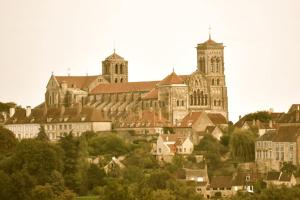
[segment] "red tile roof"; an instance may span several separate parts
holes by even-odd
[[[203,112],[191,112],[185,116],[182,120],[179,125],[179,127],[191,127],[196,121],[197,120],[198,120],[202,113]]]
[[[145,100],[150,99],[158,99],[158,89],[157,88],[153,88],[150,92],[147,93],[141,98]]]
[[[160,80],[159,85],[166,85],[177,84],[181,84],[183,83],[183,79],[180,77],[174,72],[173,72],[165,78],[161,81]]]
[[[118,93],[137,92],[147,92],[154,88],[158,82],[159,81],[150,81],[148,82],[134,82],[122,83],[104,84],[100,84],[94,88],[91,92],[91,94],[110,93]]]
[[[226,119],[222,114],[218,113],[209,113],[207,114],[211,121],[216,125],[223,124],[227,124],[227,120]]]
[[[62,82],[66,82],[68,88],[73,88],[71,87],[83,89],[88,87],[98,76],[55,76],[55,78],[58,82],[60,85]]]

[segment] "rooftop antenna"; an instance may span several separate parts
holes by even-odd
[[[69,68],[67,68],[68,76],[70,76],[70,73],[71,69]]]
[[[210,24],[209,27],[209,40],[211,40],[211,29],[212,29]]]

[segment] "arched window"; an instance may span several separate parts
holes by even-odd
[[[218,103],[219,106],[221,106],[221,100],[219,100]]]
[[[123,78],[121,78],[120,81],[121,84],[123,82]]]
[[[208,103],[208,98],[206,93],[204,98],[205,100],[204,104],[207,105]]]
[[[214,56],[212,59],[211,57],[211,72],[214,72],[215,71],[214,67],[215,69],[215,63],[216,61]]]
[[[115,83],[119,82],[118,81],[117,77],[116,79],[115,77]]]
[[[220,84],[220,80],[218,78],[216,82],[217,82],[217,86],[218,85]]]
[[[193,95],[190,95],[190,104],[193,105]]]
[[[214,106],[218,105],[217,104],[217,101],[215,99],[214,101]]]
[[[179,100],[177,100],[177,107],[180,106]]]
[[[182,105],[183,107],[184,105],[184,101],[183,99],[181,103]]]
[[[121,64],[120,67],[120,74],[123,74],[123,64]]]
[[[195,90],[193,94],[194,99],[193,103],[195,103],[192,105],[197,105],[197,95]]]
[[[116,64],[115,67],[115,73],[118,74],[118,64]]]
[[[216,84],[215,83],[215,80],[213,78],[212,80],[212,85]]]

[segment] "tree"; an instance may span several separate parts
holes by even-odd
[[[86,181],[86,185],[88,189],[88,190],[92,190],[94,187],[99,186],[103,186],[105,184],[104,179],[106,175],[105,174],[104,170],[99,168],[97,165],[93,164],[92,163],[87,171]]]
[[[173,193],[172,195],[172,191],[168,190],[156,190],[152,192],[151,196],[151,200],[163,199],[164,200],[176,200],[176,197]]]
[[[12,154],[18,142],[16,138],[15,137],[14,133],[7,129],[0,126],[0,154],[5,155]]]
[[[78,192],[79,190],[80,183],[79,164],[79,157],[80,159],[79,150],[80,152],[79,145],[79,141],[78,139],[73,137],[72,133],[70,133],[64,137],[61,138],[59,142],[60,147],[63,149],[64,153],[64,164],[63,175],[65,182],[66,186],[70,189]]]
[[[39,182],[37,183],[42,185],[48,182],[52,172],[55,170],[61,172],[63,167],[62,158],[62,154],[61,149],[53,144],[48,143],[33,139],[25,139],[20,142],[16,148],[16,152],[12,159],[12,169],[15,171],[25,170]]]
[[[36,139],[38,140],[47,142],[50,141],[48,136],[47,135],[45,131],[44,126],[41,126],[39,130],[39,131],[38,135]]]
[[[43,185],[38,185],[33,189],[32,194],[32,200],[55,200],[55,195],[50,184],[47,184]]]
[[[236,160],[243,161],[254,161],[255,157],[255,140],[257,136],[253,133],[249,131],[236,130],[232,135],[231,138],[230,142],[231,148],[232,157]]]
[[[295,173],[297,170],[297,166],[293,165],[293,163],[291,162],[284,162],[281,168],[281,171],[289,174]]]

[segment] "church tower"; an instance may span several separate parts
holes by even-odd
[[[127,61],[122,57],[115,53],[115,49],[114,52],[114,53],[108,57],[103,61],[102,62],[102,74],[105,79],[110,83],[124,83],[128,82],[128,61]]]
[[[224,116],[228,117],[227,89],[225,80],[224,67],[224,47],[223,43],[217,43],[211,39],[211,34],[209,34],[209,39],[205,42],[197,45],[197,68],[206,78],[209,89],[210,95],[209,93],[210,99],[210,106],[211,110],[222,112]]]

